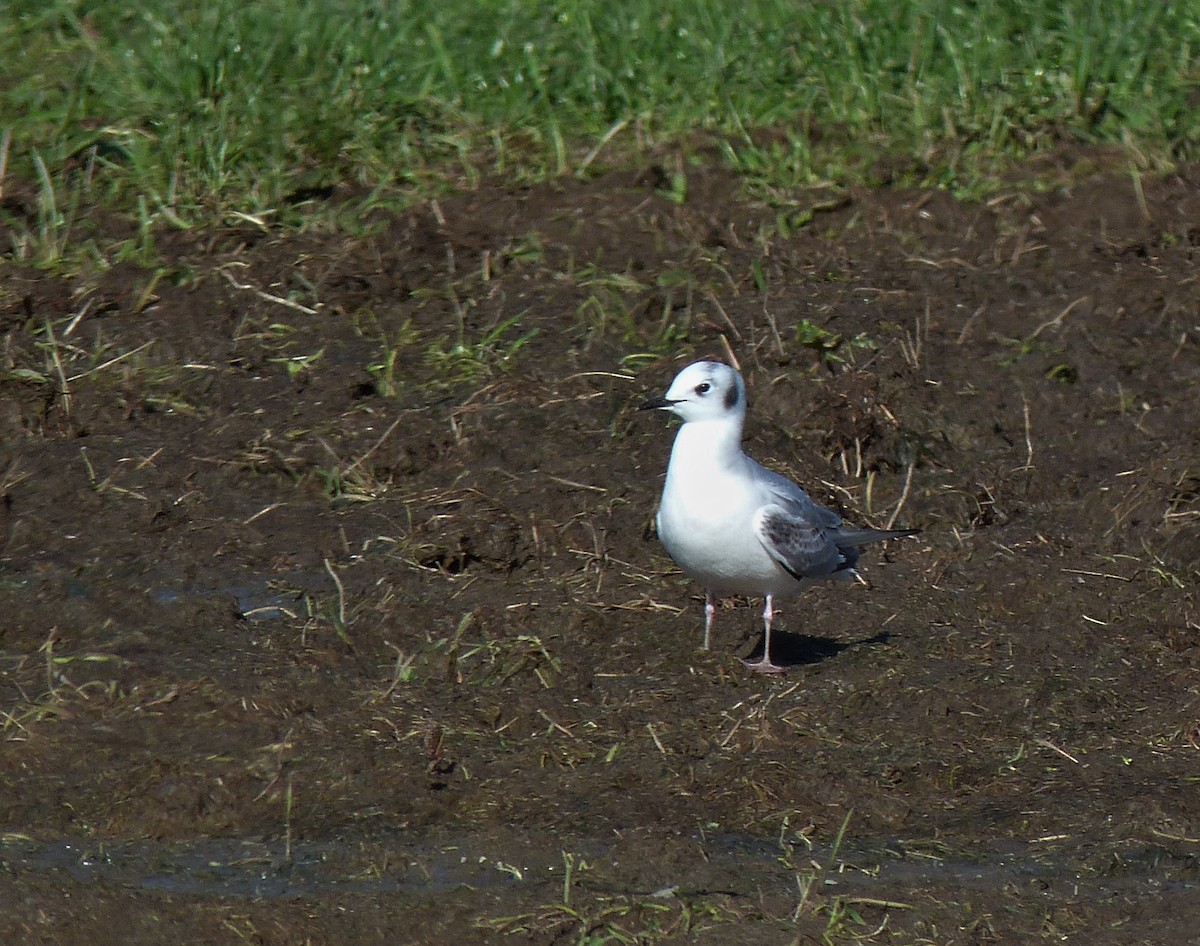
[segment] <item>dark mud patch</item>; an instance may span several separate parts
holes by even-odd
[[[1200,649],[1195,597],[1200,541],[1198,174],[1189,171],[1135,190],[1125,177],[1096,179],[1059,193],[961,205],[938,193],[886,190],[815,202],[811,220],[745,202],[722,173],[694,169],[683,205],[657,190],[653,173],[461,196],[384,221],[366,235],[235,230],[159,235],[160,268],[94,267],[71,279],[6,266],[0,392],[0,713],[0,865],[4,939],[18,941],[602,942],[1154,942],[1187,941],[1196,924]],[[922,525],[923,536],[866,555],[869,586],[824,587],[784,605],[776,656],[792,666],[779,681],[749,675],[737,660],[758,647],[758,603],[727,602],[705,653],[697,592],[666,561],[650,525],[671,432],[633,409],[691,357],[735,354],[751,387],[750,451],[859,523]]]

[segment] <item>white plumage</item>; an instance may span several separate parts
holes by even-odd
[[[670,555],[685,573],[704,587],[706,594],[705,649],[709,646],[717,593],[765,596],[763,658],[747,666],[766,673],[784,670],[769,659],[774,596],[792,595],[818,580],[853,577],[858,546],[875,541],[915,534],[916,530],[847,529],[839,515],[817,504],[795,483],[762,467],[742,451],[741,442],[746,412],[744,379],[732,368],[720,362],[700,361],[687,366],[677,375],[664,397],[648,400],[640,408],[668,410],[684,421],[675,439],[657,517],[658,535]]]

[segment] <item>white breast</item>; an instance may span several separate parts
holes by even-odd
[[[680,430],[673,449],[657,520],[660,541],[683,571],[711,592],[755,595],[782,594],[799,590],[800,584],[770,558],[753,527],[755,513],[765,501],[745,466],[746,460],[740,450],[714,454],[711,440],[705,441],[696,424],[687,424]]]

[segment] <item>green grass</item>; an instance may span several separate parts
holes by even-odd
[[[410,199],[496,173],[515,182],[578,170],[596,155],[614,161],[703,132],[721,142],[733,166],[776,189],[868,178],[880,155],[900,158],[915,183],[977,188],[1015,158],[1067,141],[1120,144],[1165,164],[1196,154],[1200,117],[1189,101],[1199,78],[1200,6],[1120,0],[999,0],[990,4],[920,0],[800,3],[783,0],[695,0],[666,6],[646,0],[563,0],[559,3],[300,0],[117,3],[106,0],[10,0],[0,23],[0,120],[13,132],[7,170],[40,187],[40,217],[28,223],[60,257],[81,179],[93,198],[115,199],[138,218],[206,224],[235,212],[300,224],[295,205],[337,183],[352,183],[365,203]]]

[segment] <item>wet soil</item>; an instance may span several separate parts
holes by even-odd
[[[967,204],[937,192],[892,189],[806,196],[787,209],[755,203],[721,170],[692,168],[682,203],[653,168],[519,190],[493,186],[351,227],[324,209],[299,233],[244,221],[220,231],[157,231],[154,253],[65,275],[9,264],[0,271],[0,725],[0,938],[5,942],[512,943],[1188,943],[1200,919],[1200,424],[1200,168],[1155,181],[1108,175]],[[758,601],[723,601],[711,651],[701,651],[702,599],[655,542],[652,519],[673,432],[664,418],[634,411],[690,359],[736,357],[750,386],[747,450],[859,524],[921,526],[922,536],[869,550],[861,566],[870,586],[840,583],[783,603],[774,657],[790,666],[780,679],[751,674],[738,659],[761,647]],[[97,213],[76,236],[110,239],[115,224]],[[12,220],[25,205],[11,186],[4,207]]]

